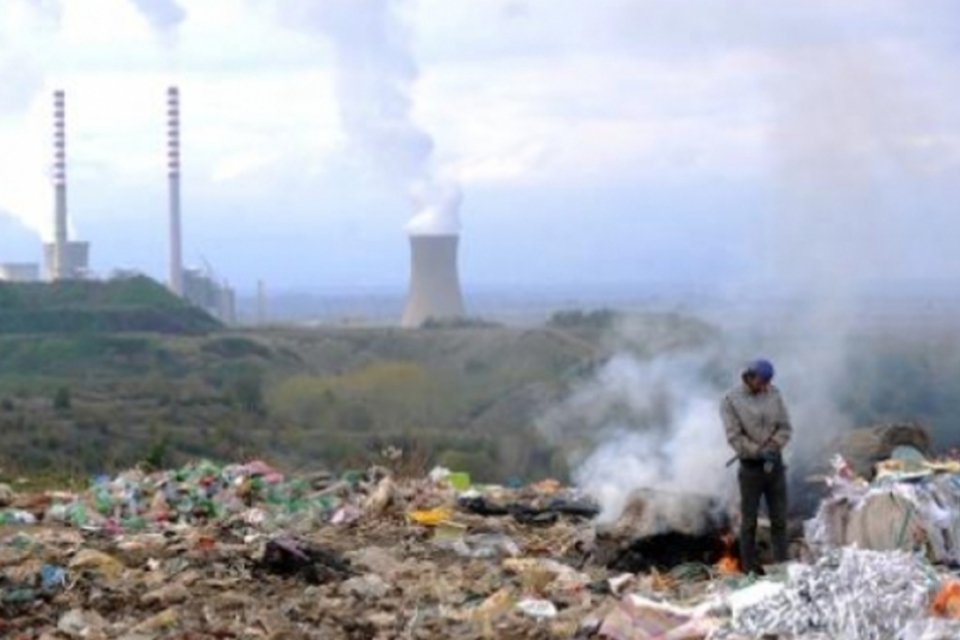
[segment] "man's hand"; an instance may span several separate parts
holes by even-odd
[[[779,451],[771,449],[766,449],[760,452],[760,458],[766,463],[775,464],[781,461],[781,455]]]

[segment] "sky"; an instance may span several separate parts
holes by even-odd
[[[165,91],[171,83],[181,87],[184,256],[189,265],[208,264],[243,293],[263,279],[272,290],[339,291],[404,288],[408,266],[407,233],[414,215],[458,208],[464,287],[579,288],[681,283],[713,288],[832,286],[845,291],[866,283],[923,280],[951,283],[960,278],[956,205],[960,181],[960,75],[960,5],[943,0],[817,0],[801,2],[678,0],[1,0],[0,13],[0,261],[38,260],[40,235],[51,235],[51,91],[66,91],[71,237],[91,241],[94,270],[137,269],[162,279],[166,271]]]

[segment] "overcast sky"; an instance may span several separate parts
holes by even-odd
[[[679,282],[718,287],[761,279],[805,283],[960,278],[958,199],[960,188],[960,5],[951,0],[806,0],[802,2],[729,0],[180,0],[1,0],[0,5],[0,192],[0,261],[38,259],[38,233],[50,234],[51,90],[67,90],[70,214],[72,236],[91,241],[94,269],[136,268],[161,278],[166,271],[165,90],[173,82],[182,88],[184,255],[191,265],[205,260],[241,290],[251,290],[259,277],[276,289],[402,288],[407,276],[406,224],[415,212],[410,190],[418,176],[458,184],[462,193],[461,272],[466,286],[566,287]],[[417,144],[414,176],[390,163],[410,137]],[[358,7],[367,14],[363,22],[350,15]]]

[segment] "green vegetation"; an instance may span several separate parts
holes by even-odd
[[[598,329],[604,330],[612,328],[623,315],[611,309],[602,309],[590,311],[579,310],[563,310],[555,313],[548,319],[548,325],[557,328]]]
[[[53,283],[22,283],[0,282],[0,334],[103,332],[154,332],[178,334],[196,334],[209,332],[219,328],[219,324],[202,310],[189,305],[170,293],[161,285],[144,276],[106,281],[65,281]]]
[[[8,400],[0,413],[0,466],[9,469],[64,473],[87,473],[114,470],[140,462],[156,466],[201,456],[229,459],[258,455],[292,466],[348,467],[383,461],[382,452],[392,446],[404,451],[403,459],[392,463],[413,472],[443,462],[469,471],[480,479],[495,480],[512,475],[532,477],[566,474],[563,459],[530,426],[545,404],[561,398],[571,384],[605,356],[602,346],[552,330],[459,325],[419,331],[392,329],[339,329],[218,332],[210,335],[167,335],[154,332],[29,334],[0,336],[0,397]]]
[[[395,446],[404,454],[389,464],[408,473],[422,473],[436,463],[467,471],[481,481],[567,476],[566,457],[533,428],[534,421],[597,371],[613,354],[628,351],[642,358],[677,349],[714,344],[719,333],[704,322],[674,314],[614,314],[578,311],[559,314],[542,328],[439,326],[424,330],[333,328],[310,330],[219,331],[208,335],[174,335],[158,332],[25,334],[0,336],[0,467],[5,475],[24,472],[58,478],[121,469],[137,463],[164,467],[202,456],[225,460],[260,456],[289,467],[325,467],[340,469],[387,461],[383,452]],[[939,340],[866,338],[851,347],[851,374],[837,392],[843,407],[860,423],[890,419],[918,419],[945,433],[960,420],[960,403],[951,384],[960,377],[960,343],[946,336]]]

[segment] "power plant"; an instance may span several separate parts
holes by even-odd
[[[465,314],[457,263],[459,239],[456,214],[460,196],[458,190],[445,206],[428,207],[409,228],[410,264],[409,289],[401,321],[402,327],[415,328],[430,320],[443,321],[462,318]],[[217,276],[209,264],[203,269],[186,269],[183,264],[181,198],[181,146],[180,91],[175,85],[166,89],[166,169],[168,200],[168,287],[170,291],[228,323],[235,321],[235,293],[228,283]],[[68,210],[66,96],[62,89],[53,92],[53,158],[51,176],[54,193],[54,231],[52,241],[42,244],[42,276],[52,282],[93,277],[89,269],[90,243],[70,240]],[[41,278],[41,269],[36,263],[0,263],[0,281],[32,281]],[[256,321],[261,324],[266,321],[265,291],[261,282],[258,288]]]
[[[233,289],[225,282],[219,279],[208,265],[203,269],[184,270],[182,259],[180,177],[180,95],[177,87],[171,86],[166,91],[166,164],[168,187],[169,221],[169,290],[227,323],[235,322],[235,295]],[[53,161],[51,167],[51,176],[54,193],[54,228],[53,241],[42,243],[43,275],[49,281],[85,279],[92,277],[89,267],[90,243],[70,240],[68,213],[66,121],[66,96],[64,90],[55,90],[53,94]],[[40,266],[35,263],[1,263],[0,268],[0,281],[34,282],[40,278]]]
[[[411,256],[410,267],[410,282],[408,296],[401,323],[404,328],[419,328],[427,320],[448,320],[464,317],[464,308],[458,272],[457,257],[459,236],[455,233],[429,234],[413,234],[409,235]]]

